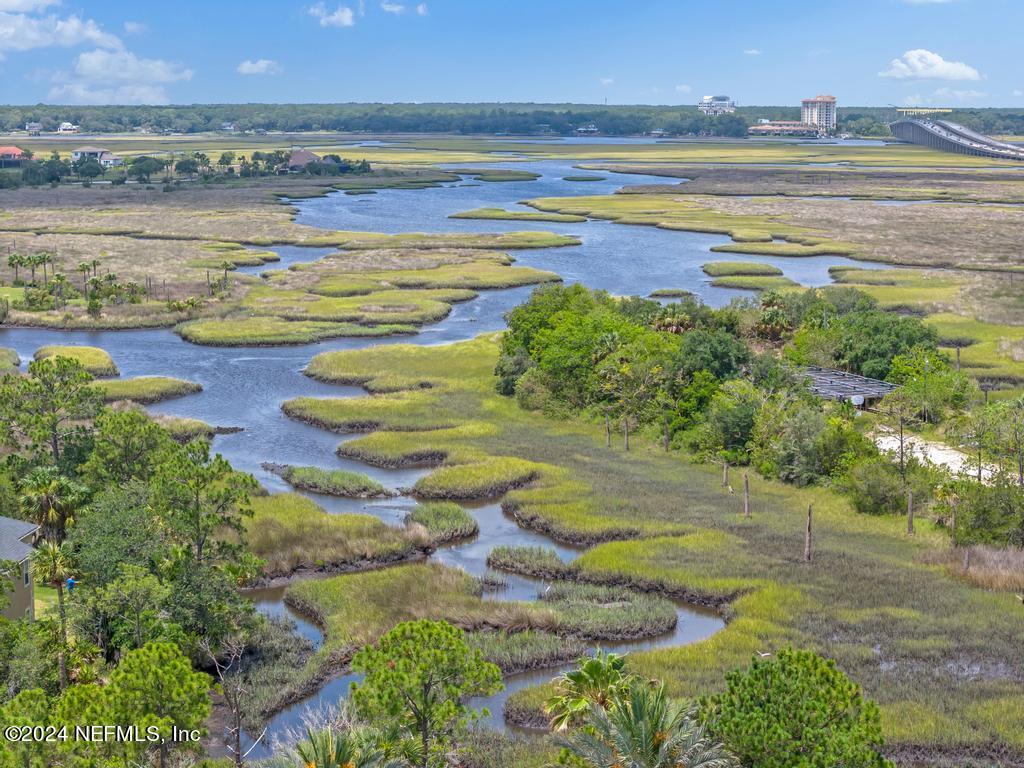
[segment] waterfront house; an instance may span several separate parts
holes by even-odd
[[[292,150],[288,160],[285,164],[285,169],[289,172],[296,173],[304,171],[307,165],[311,163],[318,163],[322,162],[322,158],[314,153],[301,148]]]
[[[16,168],[21,166],[26,159],[23,150],[15,146],[0,146],[0,168]]]
[[[42,132],[43,128],[42,123],[35,121],[30,121],[25,123],[25,131],[31,135],[38,135]]]
[[[94,159],[105,168],[121,166],[124,162],[122,158],[113,154],[108,149],[86,146],[73,150],[71,154],[72,162],[76,162],[87,159]]]
[[[34,619],[34,586],[31,574],[30,559],[34,550],[31,544],[38,530],[35,524],[11,518],[0,516],[0,561],[14,564],[13,572],[7,576],[12,582],[13,590],[8,593],[3,615],[11,620],[24,617]]]

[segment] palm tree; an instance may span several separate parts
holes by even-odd
[[[21,254],[14,252],[9,255],[7,262],[8,266],[14,270],[14,281],[16,284],[19,280],[19,267],[24,266],[25,264],[25,259]]]
[[[66,306],[66,302],[64,299],[64,288],[68,283],[66,276],[62,273],[54,273],[52,276],[51,281],[61,306]]]
[[[61,644],[58,653],[60,684],[62,689],[66,687],[68,682],[66,659],[66,653],[68,646],[67,623],[64,593],[64,584],[71,574],[71,564],[65,545],[46,540],[32,555],[32,565],[38,577],[43,583],[56,588],[58,604],[61,638]]]
[[[34,254],[26,256],[27,266],[29,266],[31,270],[31,281],[34,286],[35,284],[35,274],[36,268],[41,262],[39,261],[40,255],[38,254]]]
[[[22,491],[19,501],[23,513],[40,527],[45,539],[60,544],[65,540],[67,527],[73,525],[75,512],[83,500],[84,492],[80,486],[62,475],[54,467],[37,467],[29,472],[22,482]]]
[[[222,262],[220,266],[223,271],[223,277],[222,281],[223,289],[226,290],[228,285],[228,272],[234,269],[235,267],[234,263],[226,260]]]
[[[46,266],[53,263],[54,259],[53,253],[44,251],[37,254],[38,262],[43,267],[43,281],[44,287],[48,284]]]
[[[87,262],[82,262],[78,264],[76,270],[82,273],[83,285],[83,291],[86,299],[88,299],[88,288],[87,279],[91,269],[91,264]]]
[[[581,659],[579,667],[562,675],[556,682],[558,693],[546,702],[545,710],[551,718],[550,727],[557,731],[563,731],[582,720],[589,712],[593,705],[607,710],[617,690],[629,682],[630,678],[624,671],[626,657],[613,653],[605,653],[599,650],[593,657]]]
[[[97,274],[98,267],[100,263],[99,260],[94,259],[90,262],[92,267],[93,273],[94,278]]]
[[[610,707],[606,709],[596,705],[592,707],[585,727],[561,744],[590,768],[737,768],[740,764],[720,744],[713,741],[696,718],[695,709],[671,702],[665,693],[663,685],[634,681],[614,695]]]
[[[356,732],[338,733],[328,727],[317,731],[307,730],[307,740],[297,745],[296,750],[305,768],[388,768],[400,764],[389,761],[385,762],[385,753],[370,739]]]

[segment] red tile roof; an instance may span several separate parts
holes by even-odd
[[[0,146],[0,155],[6,156],[11,155],[20,157],[24,154],[23,150],[15,146]]]

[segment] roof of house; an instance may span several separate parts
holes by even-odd
[[[0,516],[0,560],[20,562],[32,554],[33,548],[22,540],[36,531],[37,526],[32,523],[11,518]]]
[[[304,166],[313,162],[320,162],[321,158],[317,155],[305,149],[297,149],[292,151],[287,164],[290,167],[295,167]]]
[[[13,146],[0,146],[0,155],[22,155],[23,151],[22,149],[12,145]]]
[[[102,148],[90,146],[82,146],[72,151],[75,153],[102,153],[109,152],[109,150]]]
[[[811,366],[804,369],[804,373],[809,382],[811,392],[819,397],[831,399],[846,400],[856,396],[869,400],[879,399],[898,388],[894,384],[838,370]]]
[[[836,97],[832,95],[825,94],[821,94],[813,98],[804,99],[802,103],[815,102],[836,102]]]

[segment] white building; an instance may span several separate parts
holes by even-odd
[[[58,129],[58,133],[78,133],[80,126],[66,121],[65,122],[61,122]]]
[[[77,162],[85,159],[94,159],[102,166],[106,168],[121,166],[124,162],[122,158],[113,154],[108,150],[103,148],[84,146],[86,147],[80,147],[72,151],[71,156],[73,162]]]
[[[25,123],[25,131],[32,135],[39,135],[42,131],[43,127],[41,123],[36,121],[30,121]]]
[[[822,132],[831,132],[836,130],[837,124],[836,97],[829,95],[819,95],[813,98],[802,100],[801,122],[806,124],[815,126]]]
[[[704,96],[697,105],[698,110],[703,113],[710,116],[714,116],[736,112],[736,103],[729,96],[723,95],[717,95],[715,96]]]

